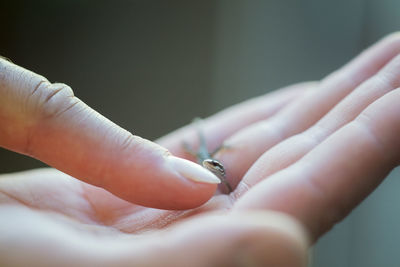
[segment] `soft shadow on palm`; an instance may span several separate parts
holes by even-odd
[[[232,203],[227,195],[217,195],[204,205],[197,209],[181,211],[171,211],[148,208],[136,205],[120,199],[105,190],[82,182],[54,169],[46,168],[11,174],[7,174],[0,176],[0,205],[14,204],[27,207],[37,212],[51,216],[55,214],[62,216],[70,221],[70,218],[77,223],[95,227],[101,226],[112,231],[118,230],[127,233],[135,233],[162,228],[180,219],[207,211],[228,209]]]

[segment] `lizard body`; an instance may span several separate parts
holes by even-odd
[[[197,158],[198,163],[218,177],[225,186],[226,186],[230,193],[233,191],[231,186],[226,179],[225,169],[222,163],[212,157],[217,153],[217,152],[223,148],[223,145],[211,153],[208,151],[206,141],[203,133],[199,126],[197,130],[199,141],[199,146],[196,152],[186,143],[183,143],[184,149],[190,154]],[[201,121],[201,119],[195,119],[195,121],[198,125]]]

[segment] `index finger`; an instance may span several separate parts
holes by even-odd
[[[219,179],[203,168],[189,161],[172,156],[166,149],[154,143],[134,135],[116,125],[89,107],[75,96],[70,87],[64,84],[52,84],[44,77],[17,66],[0,58],[0,145],[8,149],[34,157],[62,171],[90,184],[102,187],[121,198],[137,204],[158,208],[177,209],[193,208],[202,204],[214,194]]]

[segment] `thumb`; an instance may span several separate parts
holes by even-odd
[[[71,88],[64,84],[52,84],[45,78],[0,58],[0,146],[38,159],[85,182],[104,188],[122,199],[138,204],[157,208],[172,209],[184,209],[196,207],[209,199],[214,193],[219,180],[213,174],[196,164],[189,161],[172,156],[167,150],[154,143],[134,135],[116,125],[89,107],[73,95]]]

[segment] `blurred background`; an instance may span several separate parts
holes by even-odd
[[[149,0],[135,1],[42,1],[0,1],[1,17],[0,54],[9,58],[15,63],[43,75],[53,82],[63,82],[71,86],[78,97],[111,120],[134,133],[149,139],[154,139],[190,122],[195,117],[205,117],[233,104],[295,82],[320,79],[341,66],[371,44],[390,32],[400,30],[400,0],[339,0],[333,1],[299,0],[240,1],[236,0],[202,1]],[[400,193],[400,172],[396,169],[382,185],[345,220],[322,238],[314,248],[313,266],[338,267],[399,266],[398,244],[400,240]],[[4,150],[0,150],[0,174],[43,166],[41,162]]]

